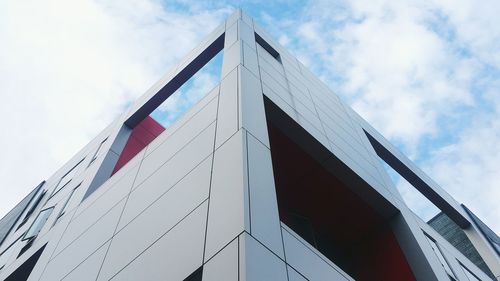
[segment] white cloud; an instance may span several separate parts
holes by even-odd
[[[3,149],[0,172],[2,178],[0,204],[0,216],[6,212],[42,180],[49,176],[119,114],[127,103],[143,93],[164,73],[219,24],[231,11],[227,8],[214,9],[207,11],[193,9],[180,12],[157,1],[82,1],[3,1],[0,4],[0,117],[3,121],[0,145]]]

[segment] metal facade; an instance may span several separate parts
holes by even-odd
[[[19,228],[13,227],[0,246],[1,260],[5,261],[0,272],[0,280],[16,280],[16,269],[27,266],[26,261],[44,247],[26,281],[76,280],[199,280],[201,269],[203,281],[239,280],[313,281],[318,280],[356,280],[338,265],[329,259],[280,220],[268,125],[279,127],[287,134],[326,170],[339,173],[338,177],[387,222],[416,280],[450,280],[449,273],[427,237],[434,241],[456,279],[463,281],[471,280],[470,274],[483,281],[491,279],[428,225],[409,210],[381,164],[380,157],[409,181],[462,229],[495,276],[500,281],[500,258],[468,214],[457,202],[368,124],[297,60],[278,44],[244,12],[239,9],[124,113],[47,180],[43,187],[47,192],[27,223]],[[115,173],[114,168],[133,128],[220,49],[224,49],[221,82],[178,120],[164,131]],[[33,224],[39,212],[50,207],[55,207],[35,239],[23,241],[22,236]],[[70,170],[72,177],[65,186],[57,186]]]

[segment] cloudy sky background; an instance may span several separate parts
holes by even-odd
[[[242,7],[359,113],[401,149],[455,198],[468,206],[499,234],[500,228],[500,19],[500,2],[495,0],[392,1],[388,0],[354,1],[253,1],[242,3],[227,1],[208,2],[203,4],[186,1],[131,0],[125,1],[62,1],[9,0],[0,2],[0,105],[2,157],[0,161],[0,218],[42,180],[48,177],[117,116],[133,100],[143,93],[232,12],[235,7]],[[399,186],[404,193],[406,189],[402,181]],[[417,198],[412,201],[418,205],[423,203]]]

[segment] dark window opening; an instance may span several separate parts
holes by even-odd
[[[29,276],[30,275],[38,260],[44,250],[46,245],[44,245],[29,258],[20,266],[3,281],[24,281],[28,280]]]
[[[382,280],[386,281],[415,280],[414,276],[400,246],[390,227],[390,219],[383,217],[357,194],[341,179],[340,172],[330,167],[326,168],[316,157],[311,155],[312,147],[320,145],[317,141],[290,118],[286,122],[274,120],[276,114],[285,114],[266,98],[266,111],[277,196],[280,220],[325,256],[356,280]],[[314,145],[304,146],[305,141]],[[293,130],[300,130],[300,134],[295,134]],[[323,158],[329,156],[322,152]]]
[[[154,95],[131,115],[125,122],[113,143],[98,171],[82,200],[83,201],[102,185],[109,178],[116,173],[170,126],[214,88],[220,81],[224,41],[224,34],[222,34],[204,50],[181,70]]]
[[[279,62],[281,63],[281,58],[279,53],[268,43],[259,35],[256,32],[255,34],[255,39],[258,45],[260,46],[275,59]]]
[[[434,190],[423,181],[376,140],[369,134],[365,132],[373,147],[377,153],[383,166],[399,192],[404,201],[411,211],[430,226],[460,252],[486,274],[493,278],[493,274],[461,227],[466,226],[470,223],[457,215],[455,210],[451,207],[436,194]]]
[[[202,281],[203,267],[199,267],[197,270],[192,273],[187,277],[183,280],[186,281]]]

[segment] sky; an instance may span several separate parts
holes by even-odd
[[[51,175],[175,64],[238,7],[242,8],[345,101],[416,163],[450,194],[471,209],[493,229],[500,234],[500,27],[500,0],[444,0],[414,1],[410,0],[330,1],[186,1],[132,0],[126,1],[82,0],[64,1],[0,0],[0,117],[2,121],[0,144],[3,149],[0,164],[0,218],[41,181]],[[404,181],[395,179],[399,190],[418,208],[425,210],[422,198],[405,195],[409,189]],[[214,85],[214,75],[206,74],[200,88]],[[164,108],[171,111],[180,110],[172,102]]]

